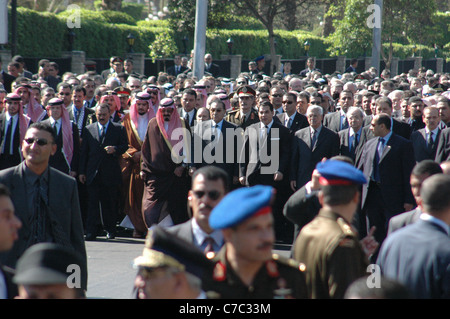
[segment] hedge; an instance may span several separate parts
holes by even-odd
[[[158,34],[166,34],[174,39],[180,52],[184,51],[183,42],[184,33],[174,33],[169,27],[168,21],[137,21],[132,17],[122,12],[94,11],[81,9],[81,28],[74,28],[75,36],[73,49],[85,51],[87,57],[96,58],[105,58],[115,55],[125,56],[128,48],[126,41],[127,34],[132,33],[136,39],[134,47],[134,52],[144,52],[148,57],[150,45]],[[65,11],[58,14],[36,12],[25,8],[19,7],[17,11],[17,24],[18,42],[17,53],[27,57],[60,57],[63,51],[68,49],[68,36],[67,20],[72,12]],[[228,54],[227,39],[232,38],[234,43],[232,50],[234,54],[241,54],[244,59],[253,59],[258,56],[270,53],[268,38],[268,32],[264,30],[227,30],[207,29],[206,49],[217,59],[223,54]],[[292,31],[276,30],[275,37],[277,42],[276,53],[282,55],[283,59],[295,59],[305,56],[303,43],[307,40],[311,43],[309,55],[319,58],[329,58],[327,50],[328,45],[324,38],[316,36],[311,33],[299,30]],[[394,56],[404,59],[412,55],[412,45],[394,44]],[[418,46],[419,50],[417,54],[421,54],[425,59],[434,57],[434,48]],[[448,56],[448,45],[440,49],[439,56]],[[191,34],[187,50],[188,52],[193,48],[194,36]]]

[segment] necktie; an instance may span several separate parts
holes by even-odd
[[[290,117],[287,124],[287,128],[291,128],[292,123],[292,119]]]
[[[45,201],[46,197],[44,193],[44,190],[41,184],[40,178],[37,178],[35,184],[35,205],[34,203],[35,211],[35,219],[36,217],[34,239],[35,243],[43,242],[45,239],[45,234],[46,230],[45,228],[46,224],[45,217]]]
[[[206,242],[205,250],[204,248],[204,253],[206,254],[210,252],[214,252],[214,250],[213,246],[214,242],[213,238],[208,236],[208,237],[205,238],[204,243],[205,244]]]
[[[216,140],[219,136],[218,137],[219,132],[219,128],[218,125],[213,125],[212,128],[212,134],[211,139],[212,141]]]
[[[349,128],[348,127],[348,123],[346,117],[343,117],[342,123],[342,127],[341,130]]]
[[[184,117],[186,121],[190,124],[189,114],[187,112]]]
[[[311,140],[311,149],[314,149],[317,139],[317,131],[315,130],[313,130],[313,132]]]
[[[356,132],[353,136],[353,139],[351,149],[352,151],[356,151],[355,150],[357,146],[359,141],[358,140],[358,135]]]
[[[433,136],[433,132],[431,132],[429,133],[428,142],[428,149],[431,151],[434,145]]]
[[[375,153],[373,167],[373,174],[372,179],[377,182],[379,182],[381,181],[379,173],[379,163],[382,152],[384,146],[384,142],[385,142],[383,138],[380,138],[378,144],[377,149]]]
[[[11,146],[11,139],[12,123],[13,119],[11,117],[9,121],[8,121],[5,138],[4,145],[4,153],[9,154],[11,154],[11,150],[10,152]]]
[[[100,138],[101,143],[103,143],[106,133],[106,128],[103,124],[101,127]]]

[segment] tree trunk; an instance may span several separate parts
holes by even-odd
[[[286,10],[286,18],[284,22],[285,27],[288,31],[292,31],[296,29],[297,22],[296,17],[296,5],[295,1],[287,1],[285,10]]]
[[[277,71],[276,60],[276,51],[274,39],[275,39],[273,28],[273,22],[271,22],[269,26],[268,24],[269,37],[270,53],[271,59],[270,68],[270,72],[269,76],[271,76]]]

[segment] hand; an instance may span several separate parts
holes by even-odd
[[[78,173],[74,171],[70,171],[69,174],[71,176],[75,178],[77,174]]]
[[[277,171],[274,175],[274,181],[281,181],[283,178],[283,174],[281,172]]]
[[[196,168],[195,167],[191,167],[189,170],[189,175],[192,176],[196,170]]]
[[[137,152],[135,152],[132,157],[133,162],[137,163],[140,162],[141,154],[141,152],[139,151]]]
[[[296,189],[296,181],[291,181],[290,184],[291,188],[295,193]]]
[[[375,252],[379,245],[379,244],[375,239],[373,235],[377,227],[373,226],[370,230],[368,235],[362,239],[361,240],[360,242],[364,251],[364,252],[368,258]]]
[[[240,177],[239,180],[240,184],[245,186],[245,184],[246,180],[244,176],[242,177]]]
[[[404,206],[405,212],[412,210],[414,206],[413,205],[408,203],[404,203]]]
[[[86,181],[86,175],[82,174],[80,175],[79,176],[79,180],[83,185]]]
[[[103,149],[105,149],[106,153],[110,155],[115,153],[116,150],[114,146],[107,146]]]
[[[320,176],[321,176],[319,172],[315,169],[313,172],[311,182],[311,190],[320,190],[321,188],[321,186],[319,180]]]
[[[183,173],[185,168],[182,166],[178,166],[177,168],[176,166],[174,173],[177,177],[181,177]]]

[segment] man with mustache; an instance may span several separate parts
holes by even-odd
[[[213,209],[227,193],[229,188],[229,179],[228,175],[223,169],[213,166],[205,166],[196,170],[192,177],[192,187],[188,194],[188,202],[192,212],[192,218],[187,222],[167,228],[167,231],[193,244],[206,254],[217,251],[223,246],[223,237],[220,230],[213,230],[209,224],[209,217]]]
[[[173,99],[169,98],[162,99],[155,117],[149,121],[146,134],[144,138],[141,150],[141,177],[145,184],[142,202],[142,211],[147,228],[164,220],[170,225],[188,221],[186,200],[189,187],[186,155],[188,155],[190,141],[188,142],[190,135],[189,124],[181,118],[175,107]]]
[[[273,226],[274,222],[271,205],[274,199],[274,190],[271,186],[257,185],[257,186],[238,189],[226,195],[213,210],[209,219],[209,224],[213,229],[222,230],[225,244],[214,259],[215,265],[212,277],[203,282],[208,297],[240,299],[308,298],[304,270],[304,265],[272,253],[275,236]]]

